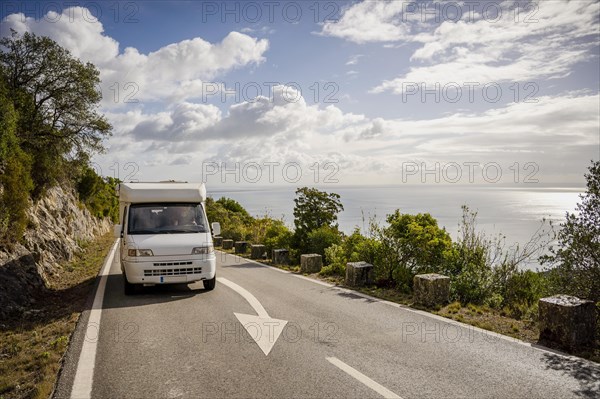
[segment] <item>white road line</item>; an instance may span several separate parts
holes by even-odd
[[[221,283],[229,287],[235,291],[243,297],[252,307],[255,310],[259,317],[264,318],[269,318],[268,314],[262,305],[252,294],[242,287],[231,281],[221,277],[217,277],[217,280]]]
[[[330,288],[335,288],[336,286],[330,283],[329,283],[312,278],[302,275],[297,274],[293,274],[293,276],[294,276],[301,279],[313,282],[313,283],[317,284]]]
[[[327,357],[326,359],[331,363],[357,380],[381,395],[386,398],[402,399],[402,398],[358,371],[340,360],[334,357]]]
[[[71,398],[78,399],[90,398],[92,389],[97,343],[99,336],[102,306],[108,274],[113,261],[116,249],[119,241],[117,240],[111,249],[100,272],[100,281],[94,299],[88,322],[85,328],[85,333],[81,351],[78,362],[71,393]],[[92,325],[96,330],[96,336],[91,339],[87,339],[87,333]]]
[[[250,259],[242,257],[238,255],[232,254],[225,252],[216,250],[219,252],[226,257],[229,256],[235,257],[244,262],[247,262],[262,266],[263,267],[277,271],[281,273],[290,274],[292,272],[285,270],[269,265]]]

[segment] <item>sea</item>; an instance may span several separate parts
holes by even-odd
[[[338,194],[345,209],[337,216],[340,229],[349,235],[357,227],[364,233],[368,231],[370,218],[385,225],[385,217],[397,209],[407,214],[428,213],[436,218],[440,227],[444,227],[455,240],[457,236],[462,213],[461,205],[466,205],[472,210],[477,212],[477,229],[489,237],[504,235],[506,248],[518,244],[523,247],[534,236],[540,234],[540,228],[547,230],[550,221],[557,225],[564,221],[566,212],[574,212],[579,199],[579,195],[585,191],[584,187],[564,186],[536,186],[424,185],[349,186],[328,185],[317,189]],[[289,227],[293,227],[293,211],[296,186],[274,186],[221,188],[213,186],[207,193],[214,198],[228,197],[237,201],[254,216],[268,215],[272,217],[282,219]],[[536,260],[523,265],[524,268],[535,269],[540,267]]]

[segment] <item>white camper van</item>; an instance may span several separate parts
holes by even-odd
[[[157,183],[121,183],[117,188],[120,204],[120,224],[115,226],[115,236],[120,239],[120,261],[124,279],[124,290],[127,295],[134,294],[144,285],[202,282],[206,290],[214,289],[216,281],[216,262],[211,233],[205,210],[206,190],[204,184],[175,182],[159,182]],[[220,224],[212,223],[212,233],[216,235],[220,234]]]

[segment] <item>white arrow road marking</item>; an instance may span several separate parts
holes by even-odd
[[[278,319],[270,318],[267,312],[257,299],[249,292],[244,288],[233,282],[224,278],[218,277],[217,280],[235,291],[243,297],[251,306],[257,312],[258,316],[235,313],[234,314],[248,333],[254,340],[265,355],[268,355],[285,327],[287,321]]]
[[[375,391],[381,395],[386,398],[401,399],[402,398],[358,371],[340,360],[334,357],[329,357],[325,359],[334,365],[339,368],[365,385]]]

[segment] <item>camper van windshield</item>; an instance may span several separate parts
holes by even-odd
[[[206,224],[203,209],[200,204],[135,204],[130,206],[128,225],[128,234],[168,234],[191,233],[203,233],[207,232]]]

